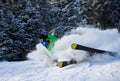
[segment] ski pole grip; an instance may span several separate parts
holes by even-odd
[[[72,49],[76,49],[77,45],[78,44],[74,43],[71,45]]]

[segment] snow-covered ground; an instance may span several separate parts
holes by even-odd
[[[51,56],[53,55],[48,51],[40,44],[39,43],[36,47],[37,49],[32,52],[28,55],[29,59],[30,60],[18,62],[1,62],[0,65],[0,81],[120,81],[120,49],[119,51],[120,47],[119,45],[120,43],[120,37],[118,32],[116,29],[110,30],[100,31],[102,30],[91,28],[80,28],[82,27],[75,29],[68,33],[62,38],[57,41],[54,48],[53,52],[55,57],[57,57],[59,61],[61,61],[73,59],[78,61],[80,63],[71,65],[61,68],[60,68],[54,65],[48,55],[52,55]],[[83,51],[75,50],[71,49],[71,45],[73,42],[76,43],[91,47],[117,52],[119,54],[114,57],[111,56],[106,54],[107,55],[101,54],[97,54],[91,57],[85,52]]]

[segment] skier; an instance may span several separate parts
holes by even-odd
[[[54,44],[57,40],[57,37],[54,36],[50,34],[42,34],[38,37],[41,39],[41,44],[47,48],[48,50],[52,52],[52,47],[53,49]],[[52,60],[55,62],[57,62],[58,62],[57,64],[57,66],[61,68],[68,65],[76,63],[76,61],[74,60],[67,61],[63,61],[59,62],[57,61],[57,59]]]
[[[54,44],[57,40],[57,37],[54,36],[50,34],[42,34],[38,37],[41,39],[41,44],[42,44],[50,51],[52,51],[52,49],[54,45]]]

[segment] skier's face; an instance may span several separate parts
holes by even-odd
[[[40,39],[40,42],[43,42],[43,39]]]

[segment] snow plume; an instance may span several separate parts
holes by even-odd
[[[78,61],[79,62],[86,60],[94,62],[98,62],[107,61],[117,58],[115,56],[115,58],[109,55],[105,54],[96,54],[91,57],[88,56],[90,55],[86,53],[88,52],[77,50],[75,50],[71,49],[71,45],[72,43],[76,43],[82,45],[95,48],[100,49],[111,51],[116,51],[114,52],[120,53],[120,45],[119,47],[120,41],[120,37],[118,32],[117,29],[107,30],[101,30],[93,28],[84,28],[78,27],[80,28],[74,29],[56,42],[54,48],[54,54],[55,54],[57,58],[58,56],[58,61],[67,61],[73,59]]]
[[[120,45],[119,47],[120,41],[120,37],[118,31],[116,29],[110,30],[101,30],[93,28],[84,28],[78,27],[80,28],[74,29],[73,30],[69,32],[55,43],[53,50],[53,54],[46,49],[43,45],[39,44],[36,47],[37,49],[31,53],[29,55],[28,53],[28,58],[32,59],[33,60],[37,60],[41,66],[48,66],[53,65],[50,63],[52,63],[51,59],[55,59],[57,56],[59,62],[60,61],[68,61],[72,59],[76,60],[78,62],[84,61],[95,62],[101,62],[102,64],[103,60],[105,62],[109,62],[107,61],[113,60],[119,57],[113,57],[107,54],[96,54],[91,57],[89,55],[87,52],[78,50],[74,50],[71,48],[71,44],[74,43],[75,43],[86,46],[94,48],[106,50],[110,51],[114,51],[118,53],[120,53]]]

